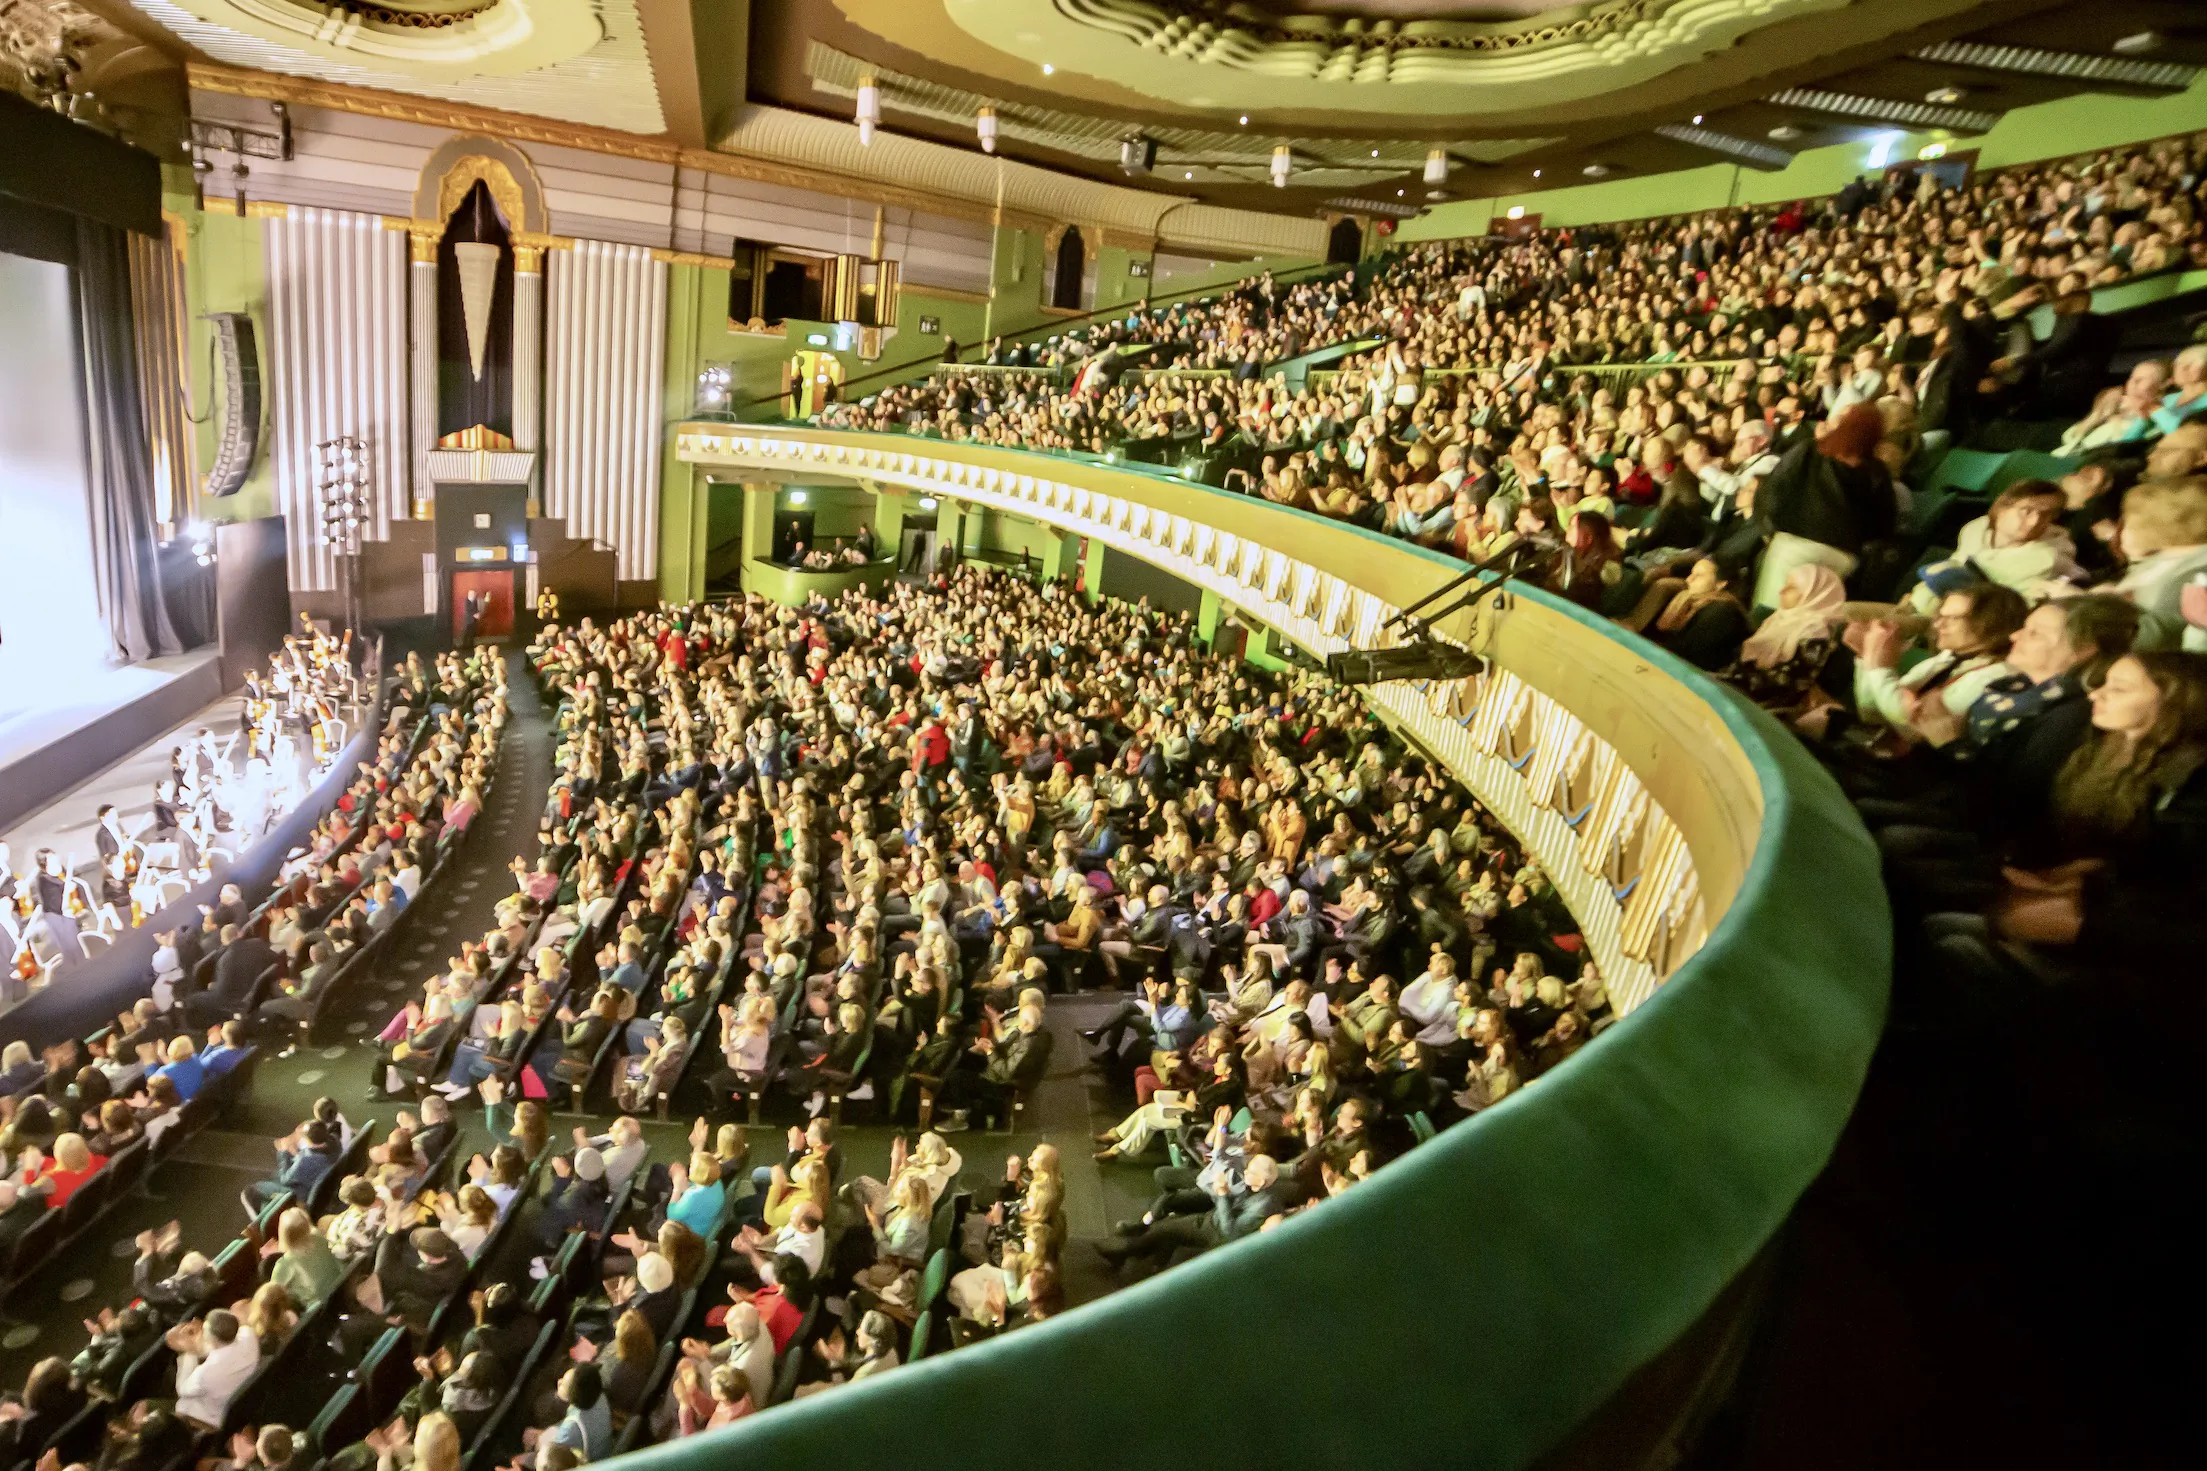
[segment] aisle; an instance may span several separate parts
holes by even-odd
[[[464,941],[478,940],[490,929],[496,904],[514,889],[508,866],[517,855],[534,863],[553,750],[552,711],[543,705],[519,651],[508,652],[510,716],[502,741],[498,778],[487,808],[461,848],[457,864],[420,897],[427,910],[410,918],[403,940],[378,968],[335,1004],[327,1030],[345,1040],[284,1059],[267,1058],[261,1067],[251,1108],[226,1123],[228,1129],[255,1136],[255,1146],[267,1154],[269,1143],[301,1121],[316,1097],[332,1096],[356,1124],[370,1114],[366,1098],[375,1056],[373,1039],[427,979],[444,968]],[[386,1126],[396,1105],[378,1105],[377,1111]]]
[[[73,1356],[88,1340],[81,1320],[100,1305],[121,1303],[128,1297],[136,1233],[177,1219],[187,1247],[214,1254],[245,1225],[239,1191],[275,1169],[273,1142],[303,1120],[315,1097],[330,1095],[356,1125],[372,1117],[388,1128],[397,1105],[370,1105],[364,1100],[375,1052],[366,1042],[389,1021],[424,978],[443,966],[463,940],[478,938],[488,929],[495,904],[513,888],[506,867],[517,854],[533,859],[553,748],[551,720],[518,653],[509,653],[510,718],[503,738],[497,784],[456,865],[417,901],[430,908],[416,917],[400,951],[334,1005],[333,1026],[347,1041],[260,1063],[253,1098],[216,1127],[202,1131],[153,1172],[147,1187],[163,1199],[136,1198],[116,1210],[6,1304],[7,1328],[0,1332],[0,1386],[17,1389],[35,1361],[49,1355]],[[480,1109],[463,1113],[463,1123],[480,1134]]]

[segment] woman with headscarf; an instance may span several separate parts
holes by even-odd
[[[1834,646],[1834,632],[1846,594],[1841,576],[1829,566],[1810,561],[1796,566],[1777,595],[1777,607],[1742,644],[1738,661],[1725,677],[1766,708],[1782,711],[1799,706],[1808,695]]]

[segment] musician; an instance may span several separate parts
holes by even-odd
[[[26,939],[41,925],[63,965],[84,959],[78,917],[71,912],[69,879],[59,854],[50,848],[41,848],[36,855],[32,889],[38,912],[26,929]]]
[[[99,856],[103,863],[120,857],[135,847],[134,841],[123,828],[120,814],[113,803],[102,803],[97,811],[97,824],[94,837]]]

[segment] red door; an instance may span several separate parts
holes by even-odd
[[[453,636],[456,643],[469,639],[468,621],[472,596],[475,614],[472,637],[478,639],[510,636],[514,625],[514,573],[509,570],[467,570],[452,573],[451,605]]]

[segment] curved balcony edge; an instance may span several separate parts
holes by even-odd
[[[1836,785],[1777,723],[1705,676],[1630,634],[1531,590],[1460,636],[1554,700],[1579,724],[1542,737],[1567,748],[1596,733],[1649,794],[1692,807],[1672,859],[1695,868],[1707,937],[1577,1058],[1513,1099],[1441,1134],[1340,1199],[1062,1317],[693,1439],[637,1453],[637,1467],[846,1451],[878,1434],[912,1467],[1123,1465],[1188,1452],[1197,1426],[1225,1430],[1200,1452],[1213,1464],[1523,1467],[1556,1445],[1695,1321],[1773,1235],[1828,1157],[1851,1111],[1884,1020],[1892,944],[1876,852]],[[1179,574],[1205,569],[1237,580],[1243,605],[1315,647],[1364,640],[1395,604],[1462,570],[1448,559],[1298,512],[1079,457],[811,429],[697,424],[678,428],[678,455],[700,469],[839,476],[978,500],[1096,536]],[[1447,691],[1389,697],[1413,735],[1420,710],[1470,740],[1497,724],[1495,680],[1461,721]],[[1562,822],[1553,791],[1506,821],[1529,839]],[[1537,750],[1483,755],[1522,775]],[[1427,745],[1453,769],[1467,752]],[[1493,772],[1458,770],[1477,793]]]

